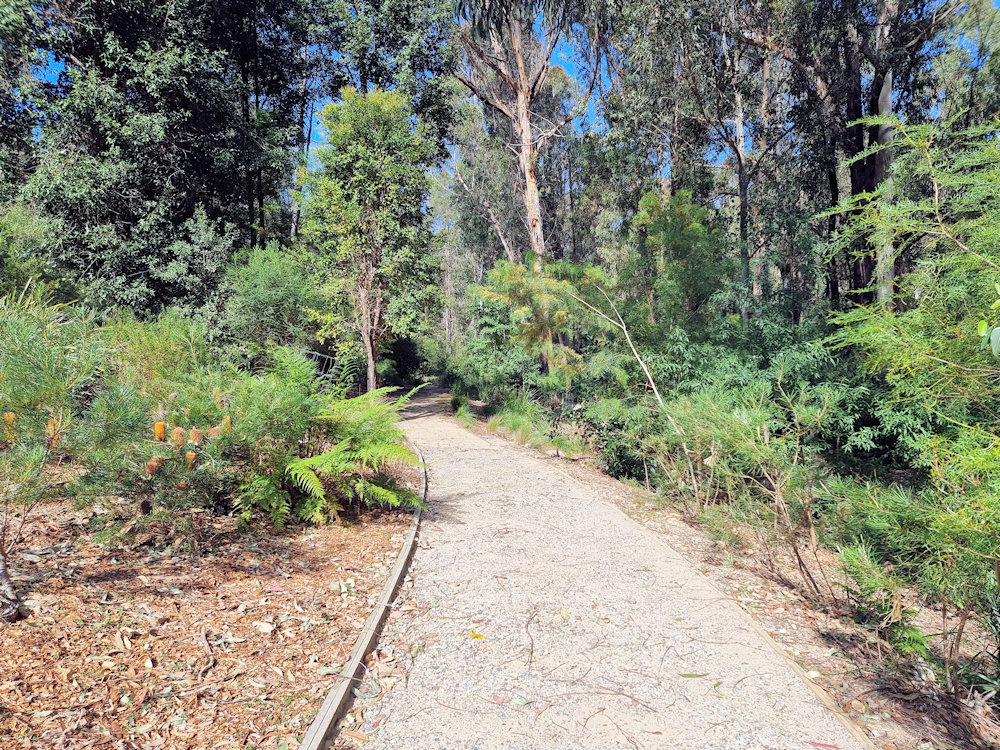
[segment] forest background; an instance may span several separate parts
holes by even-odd
[[[1000,685],[1000,281],[999,27],[992,3],[936,0],[458,3],[418,0],[59,1],[2,0],[0,15],[0,410],[4,419],[0,458],[0,610],[13,617],[18,599],[5,562],[20,540],[20,520],[54,490],[50,467],[68,453],[85,469],[69,486],[82,502],[114,487],[146,515],[198,504],[274,522],[329,520],[351,501],[394,505],[416,501],[380,471],[395,460],[410,460],[382,386],[437,376],[453,389],[457,414],[558,452],[593,452],[608,472],[670,497],[713,527],[740,530],[792,555],[807,591],[850,605],[897,652],[930,663],[944,686],[960,695],[994,696]],[[934,646],[901,601],[904,586],[941,610],[943,627]],[[819,563],[820,545],[838,552],[843,576],[833,583]],[[991,645],[963,658],[962,641],[971,622]],[[337,365],[321,383],[305,350],[329,355]]]

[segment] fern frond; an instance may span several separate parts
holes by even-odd
[[[297,487],[307,495],[320,500],[325,499],[325,491],[321,480],[311,462],[315,457],[303,459],[293,459],[286,465],[285,474],[293,483]]]

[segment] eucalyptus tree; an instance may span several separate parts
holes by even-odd
[[[498,3],[487,2],[459,2],[457,8],[464,24],[459,33],[465,63],[455,75],[474,95],[509,121],[515,137],[514,148],[517,154],[529,241],[536,272],[540,272],[548,255],[537,169],[538,150],[582,112],[579,107],[552,122],[538,116],[538,105],[553,67],[552,60],[558,44],[584,20],[584,8],[574,3],[532,0],[528,2]],[[591,60],[589,79],[582,101],[588,100],[598,76],[599,66],[596,60]]]
[[[841,152],[848,160],[849,195],[861,200],[875,191],[888,176],[892,157],[892,116],[902,114],[918,117],[929,117],[935,104],[932,59],[939,52],[941,37],[967,5],[953,0],[845,0],[792,7],[768,5],[758,1],[739,5],[738,18],[742,40],[793,67],[793,96],[800,96],[817,115],[820,129],[811,136],[824,140],[831,165]],[[898,255],[892,245],[873,247],[865,242],[853,251],[850,286],[854,301],[870,302],[877,294],[880,303],[891,304]],[[830,188],[834,205],[841,195],[835,167],[831,167]],[[861,122],[867,115],[881,118],[877,121]]]

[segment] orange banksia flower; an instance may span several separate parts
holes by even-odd
[[[192,428],[190,432],[189,442],[195,445],[201,445],[202,441],[202,431],[197,428]]]
[[[197,457],[197,453],[193,451],[189,451],[185,453],[185,461],[188,467],[192,467]]]
[[[154,456],[146,463],[146,473],[148,476],[152,476],[157,473],[164,463],[164,458],[161,456]]]
[[[57,448],[62,436],[62,421],[60,417],[54,416],[47,421],[45,431],[47,447],[51,450]]]
[[[166,439],[166,422],[155,422],[154,427],[154,436],[156,440],[163,441]]]

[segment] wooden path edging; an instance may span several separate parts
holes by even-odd
[[[336,683],[332,686],[300,745],[298,750],[324,750],[335,734],[337,721],[342,717],[344,710],[351,700],[353,689],[358,682],[360,673],[364,668],[364,661],[377,640],[393,600],[408,569],[416,546],[416,539],[422,516],[421,508],[415,508],[409,531],[390,576],[386,581],[380,599],[371,613],[347,663],[340,674]],[[411,441],[411,447],[420,461],[422,478],[421,499],[426,504],[428,489],[428,471],[421,452]]]

